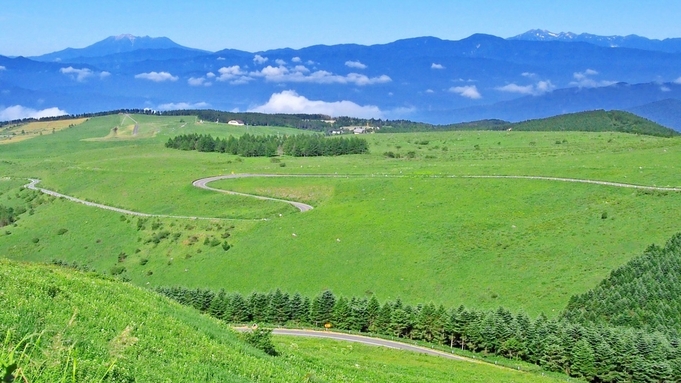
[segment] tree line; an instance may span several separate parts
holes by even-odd
[[[291,295],[278,289],[268,293],[255,292],[246,297],[238,293],[228,294],[223,290],[216,292],[206,289],[190,289],[179,287],[157,288],[159,293],[229,323],[260,323],[316,327],[323,327],[329,323],[331,328],[378,334],[428,342],[488,354],[495,354],[536,364],[547,370],[561,372],[593,382],[654,382],[681,381],[681,339],[636,329],[599,325],[584,325],[563,319],[549,319],[543,314],[533,320],[523,313],[514,314],[504,308],[488,311],[468,309],[463,306],[448,309],[441,305],[428,304],[406,305],[399,299],[381,304],[375,297],[337,297],[330,291],[325,291],[312,299],[297,293]]]
[[[362,154],[368,152],[368,142],[364,139],[352,136],[348,138],[342,137],[327,138],[319,134],[311,135],[302,134],[289,136],[259,135],[244,134],[236,139],[233,135],[228,138],[214,138],[210,135],[192,133],[169,138],[165,145],[168,148],[183,150],[196,150],[202,152],[214,152],[225,153],[247,157],[257,157],[262,156],[271,157],[277,155],[280,149],[283,154],[298,157],[327,156],[334,156],[350,154]]]

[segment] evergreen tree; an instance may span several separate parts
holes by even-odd
[[[333,310],[333,314],[331,324],[336,328],[346,330],[350,329],[350,321],[351,311],[346,298],[341,296],[335,303]]]
[[[243,297],[243,296],[237,293],[233,295],[230,301],[231,304],[232,322],[237,323],[245,323],[253,320],[250,308],[248,303]]]
[[[572,361],[570,369],[572,376],[580,377],[590,381],[595,375],[595,355],[589,343],[584,339],[578,340],[572,350],[571,361]]]

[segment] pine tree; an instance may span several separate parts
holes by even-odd
[[[268,320],[268,308],[269,304],[267,295],[261,293],[253,292],[249,298],[249,303],[252,319],[255,322],[264,322]]]
[[[212,300],[209,307],[208,311],[211,316],[218,319],[222,320],[225,312],[225,304],[226,294],[224,290],[225,289],[221,289],[217,295]]]
[[[373,324],[369,329],[370,332],[382,334],[387,335],[391,334],[392,312],[392,305],[387,301],[381,308]]]
[[[378,318],[381,307],[376,297],[372,295],[367,304],[366,315],[367,313],[367,322],[366,327],[367,331],[371,332],[375,332],[375,325]]]
[[[331,324],[336,328],[346,330],[350,329],[350,319],[351,311],[346,298],[341,296],[336,302],[333,310],[333,314]]]
[[[230,301],[231,305],[232,320],[231,321],[235,323],[246,323],[253,320],[250,308],[248,302],[244,299],[242,295],[237,293],[233,295]]]
[[[291,315],[291,309],[289,305],[289,298],[287,294],[283,294],[280,289],[276,289],[276,291],[271,295],[269,303],[268,312],[268,318],[270,323],[283,325],[290,319]]]
[[[595,374],[595,355],[590,345],[584,338],[576,342],[572,350],[570,371],[572,376],[580,377],[585,379],[588,381],[592,380]]]

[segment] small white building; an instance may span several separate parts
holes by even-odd
[[[226,123],[229,125],[239,126],[243,126],[246,124],[241,120],[231,120]]]

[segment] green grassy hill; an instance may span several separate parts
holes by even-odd
[[[667,137],[678,135],[680,133],[638,116],[631,113],[620,111],[610,111],[598,110],[596,111],[583,112],[561,115],[543,119],[532,120],[508,125],[504,127],[519,131],[579,131],[602,132],[621,132],[656,136]]]
[[[150,291],[98,276],[57,267],[0,260],[0,331],[4,336],[0,348],[0,373],[4,376],[6,366],[16,363],[16,381],[43,382],[149,382],[180,381],[221,382],[325,382],[351,381],[392,382],[400,381],[419,382],[453,381],[541,382],[555,379],[499,368],[491,365],[467,363],[336,342],[279,337],[276,343],[282,355],[271,357],[245,344],[224,324],[174,303]]]

